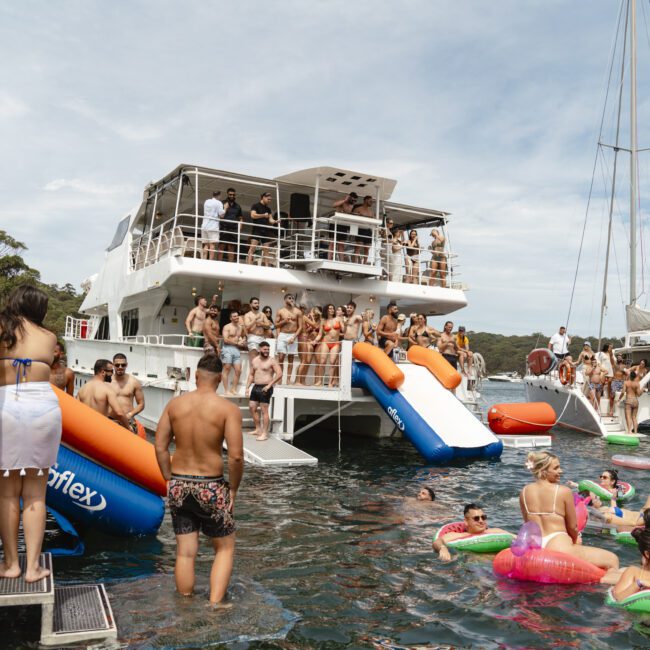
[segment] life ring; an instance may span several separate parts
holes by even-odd
[[[629,596],[621,600],[615,600],[612,594],[612,589],[607,591],[606,602],[607,605],[624,609],[627,611],[637,613],[650,613],[650,589],[643,590]]]
[[[612,494],[595,482],[590,480],[581,480],[578,485],[578,491],[588,491],[598,496],[603,501],[608,502],[612,500]],[[635,488],[630,484],[623,481],[619,481],[618,495],[615,500],[618,502],[624,502],[628,501],[634,497],[636,493]]]
[[[559,369],[559,379],[562,385],[574,385],[576,377],[575,369],[572,364],[565,360],[560,364]]]
[[[496,553],[504,549],[509,548],[515,536],[510,533],[483,533],[485,534],[471,535],[469,534],[465,537],[455,539],[444,544],[449,548],[459,551],[464,551],[476,553]],[[453,532],[460,533],[466,533],[467,529],[464,522],[453,522],[442,527],[438,530],[434,538],[435,541],[445,534]]]

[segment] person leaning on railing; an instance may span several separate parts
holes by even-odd
[[[444,251],[445,247],[445,238],[435,227],[431,232],[432,242],[430,246],[431,254],[429,281],[429,286],[434,286],[436,283],[440,286],[444,286],[446,281],[447,261],[446,256]]]

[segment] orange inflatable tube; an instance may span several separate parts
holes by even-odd
[[[112,470],[135,483],[161,496],[167,496],[167,487],[158,465],[153,444],[141,438],[55,387],[53,388],[59,400],[62,416],[62,440],[65,444],[98,463]]]
[[[405,378],[403,373],[393,361],[381,349],[366,342],[358,342],[353,347],[353,357],[357,360],[362,362],[370,366],[388,388],[395,390],[401,386]]]
[[[412,345],[408,350],[407,357],[410,362],[427,368],[438,380],[446,389],[454,389],[461,383],[462,378],[459,372],[437,351],[417,345]]]
[[[530,403],[510,403],[496,404],[488,410],[488,426],[494,433],[504,435],[544,433],[549,430],[556,422],[556,413],[552,406],[544,402],[534,402]]]

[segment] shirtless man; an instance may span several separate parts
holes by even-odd
[[[356,309],[356,302],[350,301],[346,306],[346,311],[347,317],[343,339],[355,342],[359,340],[359,334],[363,319],[361,315],[354,313]]]
[[[624,385],[624,381],[628,372],[625,365],[622,355],[617,355],[613,367],[613,377],[610,385],[609,416],[613,418],[614,412],[614,408],[617,396],[623,389]]]
[[[263,441],[268,439],[269,423],[269,405],[273,392],[273,386],[282,379],[282,368],[275,358],[270,357],[270,344],[266,341],[262,341],[259,345],[259,355],[251,359],[246,388],[247,394],[251,385],[249,407],[254,422],[255,428],[251,435],[257,435],[257,440]],[[258,413],[258,407],[262,412],[262,419],[261,423]]]
[[[106,385],[112,381],[114,370],[112,362],[105,359],[98,359],[94,366],[94,377],[81,387],[78,393],[77,397],[80,401],[106,417],[111,413],[113,419],[130,431],[131,429],[129,421],[126,417],[114,389],[110,385]]]
[[[277,335],[277,346],[276,351],[279,364],[283,369],[285,356],[288,356],[288,362],[287,383],[291,383],[294,362],[298,357],[299,349],[298,342],[298,338],[303,328],[303,323],[302,312],[294,305],[295,298],[292,294],[286,293],[284,299],[284,307],[278,310],[276,317]]]
[[[344,249],[347,242],[350,229],[348,225],[334,224],[330,224],[329,229],[330,233],[329,253],[328,258],[333,259],[334,241],[336,237],[337,258],[340,261],[346,261],[344,253]],[[355,192],[351,192],[343,198],[334,202],[332,205],[336,212],[347,214],[352,214],[355,207],[358,196]]]
[[[224,393],[227,395],[236,395],[241,371],[241,356],[240,349],[244,347],[246,340],[244,334],[244,328],[240,320],[239,312],[233,309],[230,314],[230,323],[225,326],[223,330],[223,342],[221,354],[221,360],[223,363],[223,379]],[[234,376],[232,385],[229,389],[229,377],[231,370],[234,370]]]
[[[372,229],[359,227],[357,236],[355,243],[354,255],[356,263],[366,264],[372,241]],[[369,195],[363,196],[363,203],[353,208],[353,214],[373,218],[377,217],[373,206],[373,197]]]
[[[584,372],[585,376],[588,380],[589,384],[589,391],[588,396],[597,412],[600,414],[600,400],[602,396],[604,387],[604,383],[606,376],[606,371],[598,362],[595,356],[591,359],[589,366],[585,365]]]
[[[456,338],[452,333],[453,325],[453,321],[447,321],[444,326],[444,329],[438,340],[438,350],[454,369],[457,369],[458,365],[458,346]]]
[[[487,522],[488,517],[480,506],[472,503],[464,506],[464,518],[467,532],[461,533],[447,533],[433,542],[433,549],[438,552],[441,560],[448,561],[452,558],[446,543],[472,535],[495,534],[508,534],[508,531],[498,528],[489,528]]]
[[[643,392],[639,382],[639,378],[634,370],[630,370],[629,378],[625,380],[619,401],[624,401],[625,409],[625,415],[626,433],[635,435],[638,431],[638,399],[642,392]]]
[[[205,353],[219,354],[219,337],[220,333],[219,318],[219,310],[215,304],[211,304],[208,310],[208,314],[204,323],[203,332],[205,342],[203,347]]]
[[[116,353],[113,358],[113,364],[115,371],[112,381],[110,385],[115,391],[119,402],[133,432],[138,434],[138,424],[133,418],[145,408],[145,402],[141,384],[134,376],[130,375],[126,372],[128,365],[126,356],[121,353]],[[108,416],[115,419],[112,411]],[[134,408],[134,399],[136,404]]]
[[[185,321],[185,326],[189,337],[187,343],[188,347],[203,347],[204,340],[203,333],[204,324],[207,314],[207,301],[205,297],[198,295],[195,299],[195,307],[189,313]]]
[[[221,380],[222,363],[215,354],[206,354],[198,362],[196,373],[196,390],[174,398],[167,404],[161,416],[156,433],[155,449],[157,461],[164,479],[169,481],[168,500],[177,545],[175,571],[176,590],[183,596],[192,596],[195,582],[195,561],[198,551],[200,530],[211,539],[215,554],[210,575],[210,603],[216,607],[224,600],[232,572],[235,546],[235,524],[233,515],[236,495],[243,473],[243,446],[240,408],[215,394]],[[228,463],[228,483],[223,478],[223,441],[227,443]],[[173,460],[170,456],[169,447],[173,439],[175,446]]]
[[[397,318],[399,310],[395,302],[389,302],[387,309],[387,313],[381,318],[377,329],[378,343],[379,347],[382,348],[387,355],[391,356],[393,349],[398,346],[399,342],[398,322]]]
[[[271,324],[265,314],[260,311],[260,305],[258,297],[252,297],[250,300],[251,311],[245,314],[244,319],[244,326],[247,337],[247,344],[250,362],[258,356],[260,344],[264,341],[264,337],[269,335],[271,328]]]
[[[68,394],[74,396],[74,374],[72,370],[66,367],[64,360],[64,351],[63,344],[57,341],[54,351],[54,358],[51,367],[49,382]]]

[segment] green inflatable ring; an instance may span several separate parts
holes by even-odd
[[[588,480],[581,480],[578,485],[578,491],[588,491],[598,496],[603,501],[610,502],[613,496],[605,489],[594,481]],[[619,481],[619,493],[616,499],[617,503],[623,503],[632,499],[636,493],[635,487],[625,481]]]
[[[614,530],[611,530],[611,534],[617,542],[623,544],[633,546],[637,546],[637,542],[631,534],[630,532],[618,532]]]
[[[510,547],[514,539],[514,535],[507,533],[494,533],[472,536],[465,538],[461,538],[445,543],[448,548],[456,550],[477,553],[497,553],[502,550]]]
[[[631,446],[637,446],[641,443],[639,437],[631,434],[608,434],[604,436],[607,443],[614,444],[626,445]]]
[[[644,590],[636,593],[622,600],[618,601],[613,598],[611,588],[607,593],[605,603],[610,606],[624,609],[627,611],[635,613],[650,613],[650,589]]]

